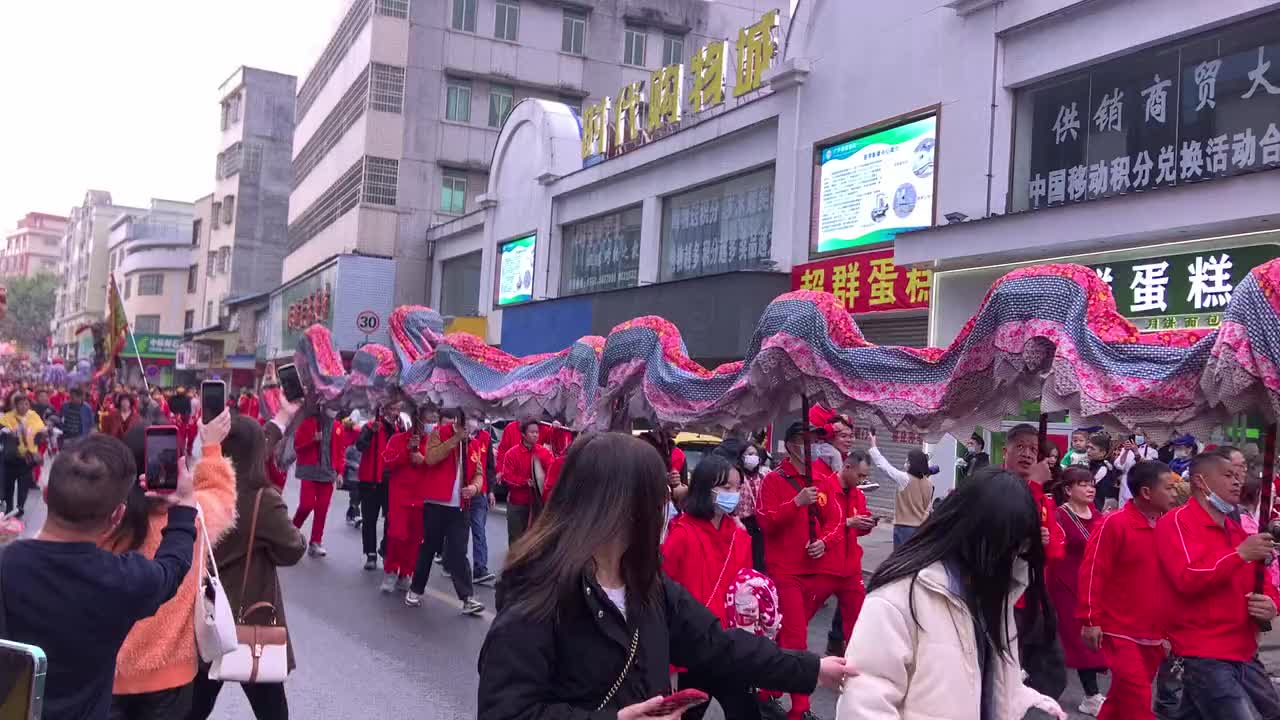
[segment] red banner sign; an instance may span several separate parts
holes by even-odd
[[[893,252],[891,248],[826,259],[793,267],[791,288],[830,292],[842,301],[848,311],[855,314],[890,310],[928,308],[933,273],[929,270],[900,267],[893,264]]]
[[[328,286],[316,291],[291,304],[287,310],[287,326],[290,330],[302,331],[316,323],[325,323],[329,320],[330,302],[330,292]]]

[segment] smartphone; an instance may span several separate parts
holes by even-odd
[[[202,418],[203,424],[209,424],[221,414],[226,406],[226,384],[219,380],[207,380],[201,383],[201,397]]]
[[[293,364],[287,364],[280,367],[277,372],[279,380],[285,399],[290,402],[296,402],[302,400],[305,394],[296,366]]]
[[[0,720],[37,720],[41,717],[47,669],[47,658],[40,648],[20,643],[0,640]]]
[[[708,702],[710,698],[708,694],[696,689],[684,689],[667,696],[657,708],[648,713],[654,716],[662,716],[671,714],[681,710]]]
[[[177,426],[151,426],[145,429],[145,464],[146,490],[158,492],[171,492],[177,489],[179,453],[178,431]]]

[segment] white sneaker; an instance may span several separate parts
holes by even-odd
[[[406,593],[404,601],[406,606],[414,608],[421,606],[421,595],[410,590]]]
[[[408,575],[401,575],[398,579],[395,585],[396,590],[406,592],[411,588],[412,577]]]
[[[1079,712],[1096,717],[1098,714],[1105,700],[1105,696],[1101,694],[1086,696],[1078,708]]]
[[[462,602],[462,614],[469,615],[475,616],[480,614],[485,610],[485,606],[474,597],[471,597]]]
[[[321,544],[313,542],[309,544],[308,553],[311,557],[322,558],[327,556],[327,552]]]
[[[380,591],[383,593],[390,594],[398,590],[397,575],[389,573],[384,575],[384,578],[380,586]]]

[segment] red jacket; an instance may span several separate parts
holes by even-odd
[[[557,483],[565,461],[565,454],[555,457],[547,473],[544,490],[543,491],[543,502],[544,506],[549,502],[553,489]]]
[[[384,481],[385,468],[383,456],[389,438],[394,434],[393,427],[384,422],[381,418],[376,418],[365,424],[357,441],[357,446],[362,452],[360,464],[358,470],[358,481],[364,483],[380,483]]]
[[[838,500],[838,481],[819,462],[813,465],[813,483],[819,490],[818,502],[812,506],[799,507],[794,501],[799,488],[804,486],[803,476],[788,458],[762,481],[756,516],[765,537],[767,573],[773,577],[815,574],[843,575],[845,570],[843,510]],[[806,548],[810,543],[811,507],[817,507],[817,517],[814,523],[814,535],[826,544],[824,556],[816,560],[809,557]]]
[[[686,514],[674,518],[662,548],[664,572],[687,589],[694,598],[708,607],[720,620],[722,626],[727,626],[726,591],[741,570],[752,568],[751,538],[735,519],[729,516],[723,517],[718,529],[708,520],[693,517]]]
[[[358,433],[355,429],[346,427],[342,421],[335,419],[331,437],[331,467],[338,476],[342,477],[344,473],[346,451],[357,439]]]
[[[388,504],[400,507],[422,507],[427,473],[426,465],[415,465],[410,462],[410,455],[414,452],[425,455],[427,440],[426,436],[420,436],[416,449],[411,446],[411,432],[399,432],[389,438],[382,453],[384,468],[387,472],[387,482]]]
[[[253,395],[241,395],[237,403],[237,409],[240,414],[256,420],[259,419],[259,402]]]
[[[453,425],[441,422],[428,436],[425,454],[427,462],[424,498],[429,501],[447,504],[453,497],[456,486],[458,494],[460,506],[467,503],[461,497],[461,487],[470,483],[474,477],[474,465],[470,456],[471,444],[464,436],[459,442],[449,443],[457,431]],[[459,463],[462,463],[463,476],[459,480]]]
[[[510,449],[522,444],[522,440],[520,426],[520,422],[513,420],[504,427],[497,450],[496,461],[498,468],[499,474],[501,474],[503,462]]]
[[[1037,504],[1040,508],[1040,523],[1042,527],[1047,527],[1050,535],[1050,543],[1044,547],[1046,563],[1066,558],[1066,534],[1058,521],[1057,506],[1051,496],[1045,493],[1043,487],[1037,482],[1027,482],[1028,486]]]
[[[1224,527],[1219,527],[1194,496],[1183,506],[1167,514],[1158,521],[1155,535],[1164,595],[1175,605],[1165,617],[1166,632],[1176,655],[1241,662],[1253,659],[1257,651],[1258,625],[1248,616],[1246,594],[1254,593],[1257,565],[1243,560],[1235,549],[1247,536],[1238,523],[1227,517]],[[1280,604],[1280,593],[1269,583],[1264,583],[1264,593]]]
[[[845,577],[856,578],[860,583],[862,578],[862,567],[863,551],[857,538],[870,534],[871,530],[858,530],[852,527],[848,527],[846,522],[844,529],[843,565]],[[846,521],[850,518],[869,515],[865,493],[855,486],[844,488],[837,478],[836,483],[838,489],[836,496],[842,511],[842,516]],[[814,465],[823,461],[817,460]]]
[[[531,449],[520,443],[508,451],[503,457],[500,476],[509,489],[508,505],[531,505],[532,489],[530,484],[532,476],[532,458],[536,455],[546,473],[555,461],[550,451],[539,443]],[[544,490],[546,484],[544,478]]]
[[[296,453],[298,466],[316,466],[320,464],[321,429],[316,417],[312,415],[303,419],[295,432],[294,447]]]
[[[1105,634],[1138,641],[1160,641],[1164,638],[1163,621],[1167,610],[1157,589],[1162,587],[1162,582],[1155,529],[1130,500],[1122,509],[1105,516],[1089,539],[1080,567],[1078,586],[1079,592],[1076,616],[1084,626],[1100,627]]]

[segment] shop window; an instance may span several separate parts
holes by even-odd
[[[771,258],[771,240],[773,213],[774,170],[769,168],[664,199],[660,279],[666,281],[743,270],[770,270],[774,264]]]
[[[634,286],[638,285],[638,272],[640,253],[641,209],[637,207],[564,226],[562,230],[562,256],[560,268],[560,295],[565,296]]]
[[[1217,180],[1232,176],[1280,168],[1280,12],[1136,52],[1018,90],[1015,103],[1014,159],[1011,186],[1011,211],[1022,211],[1085,202],[1107,197]]]
[[[443,261],[441,265],[441,288],[440,311],[443,315],[472,317],[478,316],[482,259],[482,253],[478,251]]]

